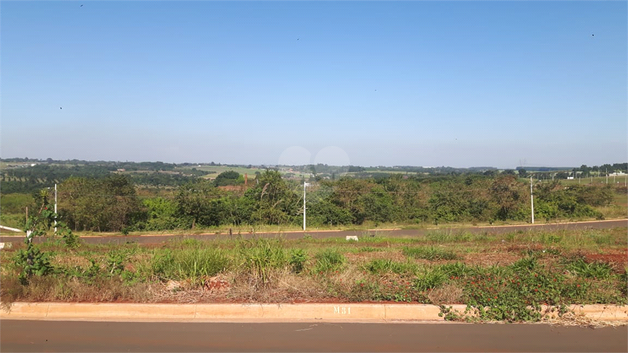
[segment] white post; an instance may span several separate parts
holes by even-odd
[[[533,195],[533,181],[531,176],[530,178],[530,182],[531,200],[531,223],[534,224],[534,212]]]
[[[57,185],[55,182],[55,198],[54,211],[55,215],[54,228],[54,233],[56,236],[57,230]]]
[[[303,187],[303,229],[305,232],[306,228],[306,184],[308,183],[304,182]]]
[[[608,173],[607,168],[605,172],[606,176],[606,184],[608,184]]]

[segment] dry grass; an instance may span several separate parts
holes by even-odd
[[[609,321],[599,320],[588,317],[581,313],[568,312],[559,317],[552,315],[548,316],[544,318],[543,322],[558,326],[573,326],[593,328],[612,327],[620,327],[627,326],[628,322],[624,321]]]
[[[429,292],[428,297],[433,304],[438,305],[450,304],[459,303],[461,299],[463,294],[463,290],[458,284],[454,283],[448,283]]]

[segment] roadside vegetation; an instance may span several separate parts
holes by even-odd
[[[71,237],[45,236],[40,244],[22,244],[3,250],[0,259],[1,298],[4,306],[16,301],[190,303],[232,302],[236,303],[369,302],[425,303],[439,305],[447,319],[462,319],[447,308],[449,304],[465,304],[478,320],[537,321],[543,318],[542,305],[548,305],[560,313],[570,304],[628,304],[627,281],[628,255],[626,245],[626,228],[588,230],[517,232],[499,235],[436,231],[420,237],[402,238],[365,234],[356,241],[334,238],[316,239],[306,235],[302,239],[261,238],[200,241],[188,237],[160,245],[143,246],[135,243],[116,245],[86,245]]]
[[[58,207],[59,219],[75,232],[114,232],[120,234],[155,232],[199,231],[204,232],[253,232],[265,229],[299,229],[303,221],[303,188],[302,181],[283,178],[278,171],[267,170],[246,178],[234,171],[225,171],[211,180],[200,178],[190,179],[178,186],[152,187],[137,184],[127,175],[114,173],[99,177],[70,176],[58,185]],[[406,176],[397,174],[385,177],[361,179],[345,177],[334,180],[313,181],[307,189],[307,223],[309,228],[328,229],[403,227],[425,227],[438,225],[527,223],[531,217],[529,180],[518,178],[513,174],[489,175],[478,174],[427,176]],[[536,222],[551,222],[563,220],[587,220],[621,218],[628,216],[628,199],[626,186],[619,184],[564,184],[560,181],[535,181],[534,190],[535,216]],[[36,211],[41,201],[39,195],[42,189],[29,193],[3,193],[0,197],[3,212],[0,216],[0,223],[6,226],[24,229],[26,208]],[[51,194],[53,188],[43,188]]]
[[[174,165],[148,163],[142,180],[124,173],[135,165],[108,165],[65,176],[58,186],[58,213],[54,212],[52,187],[1,194],[0,224],[27,230],[26,242],[2,251],[0,258],[0,294],[3,306],[18,301],[182,303],[213,302],[255,303],[331,302],[378,302],[427,303],[441,306],[443,317],[453,320],[541,321],[546,306],[562,315],[570,304],[628,304],[627,281],[628,257],[625,228],[601,230],[537,231],[492,235],[438,229],[413,238],[388,237],[383,230],[374,235],[366,229],[390,227],[421,228],[458,225],[524,223],[530,219],[530,186],[522,171],[427,175],[393,173],[384,176],[313,178],[307,190],[307,228],[365,230],[358,242],[341,239],[315,239],[306,233],[301,239],[259,238],[254,235],[261,230],[281,231],[300,228],[303,217],[303,180],[284,178],[277,170],[258,171],[249,178],[233,170],[225,170],[210,180],[206,172],[187,165],[185,174]],[[535,181],[534,188],[536,222],[626,218],[628,200],[625,184],[583,184],[558,180]],[[181,240],[155,246],[144,246],[130,242],[114,245],[83,245],[78,234],[110,232],[121,235],[161,232],[181,233]],[[59,181],[51,174],[39,179],[36,168],[2,174],[3,182],[16,190]],[[200,233],[229,234],[229,239],[201,241],[185,236]],[[450,304],[466,304],[468,311],[463,314],[451,311]],[[41,166],[39,172],[57,170],[49,166]],[[353,173],[365,172],[354,167]]]

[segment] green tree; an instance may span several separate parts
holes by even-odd
[[[295,223],[298,215],[301,211],[299,204],[300,197],[294,192],[282,178],[278,171],[271,170],[267,170],[257,176],[257,185],[251,189],[247,190],[244,196],[252,206],[253,210],[251,217],[253,222],[267,224]]]
[[[243,183],[243,179],[241,183],[240,180],[240,174],[234,171],[230,170],[231,171],[226,171],[222,173],[217,176],[214,182],[216,186],[236,185],[239,184]]]
[[[178,209],[176,201],[167,199],[160,197],[144,199],[143,204],[146,210],[146,220],[143,228],[147,230],[154,231],[169,230],[178,228],[180,226],[177,214]]]
[[[217,188],[208,180],[201,179],[195,182],[186,184],[178,188],[178,193],[176,197],[177,206],[179,215],[184,218],[193,230],[197,224],[205,226],[212,226],[220,224],[220,218],[221,214],[220,205],[213,201],[223,196],[223,192]]]
[[[119,231],[131,225],[134,215],[140,212],[141,208],[133,183],[126,177],[122,175],[112,175],[99,179],[74,177],[68,179],[59,185],[59,214],[74,230],[111,231]]]
[[[525,184],[518,182],[515,176],[507,176],[496,178],[491,184],[489,192],[492,199],[496,204],[497,206],[496,218],[501,220],[514,219],[519,219],[522,215],[518,213],[522,204],[522,200],[525,198],[526,194]]]

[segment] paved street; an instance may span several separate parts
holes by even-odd
[[[622,227],[628,226],[628,220],[621,220],[597,221],[583,222],[527,225],[473,227],[429,229],[389,230],[331,231],[323,231],[309,230],[305,232],[255,233],[243,233],[239,235],[217,234],[187,235],[153,235],[131,236],[92,236],[80,238],[85,242],[91,244],[104,244],[109,243],[120,244],[131,242],[146,244],[156,244],[175,239],[190,238],[202,240],[232,239],[258,237],[275,237],[280,236],[290,239],[296,239],[301,238],[306,234],[314,238],[324,238],[354,236],[362,237],[371,236],[411,237],[416,236],[422,236],[431,232],[459,232],[464,231],[474,233],[501,234],[520,231],[539,230],[582,229],[598,229]],[[0,242],[24,242],[24,236],[0,236]],[[35,238],[34,242],[40,242],[46,240],[42,238]]]
[[[564,327],[536,324],[428,324],[406,323],[377,324],[357,323],[150,323],[3,320],[0,331],[2,340],[0,346],[2,352],[44,351],[49,352],[93,352],[97,351],[168,352],[218,351],[227,352],[357,352],[455,352],[468,351],[553,352],[628,352],[628,332],[625,326],[600,328]]]

